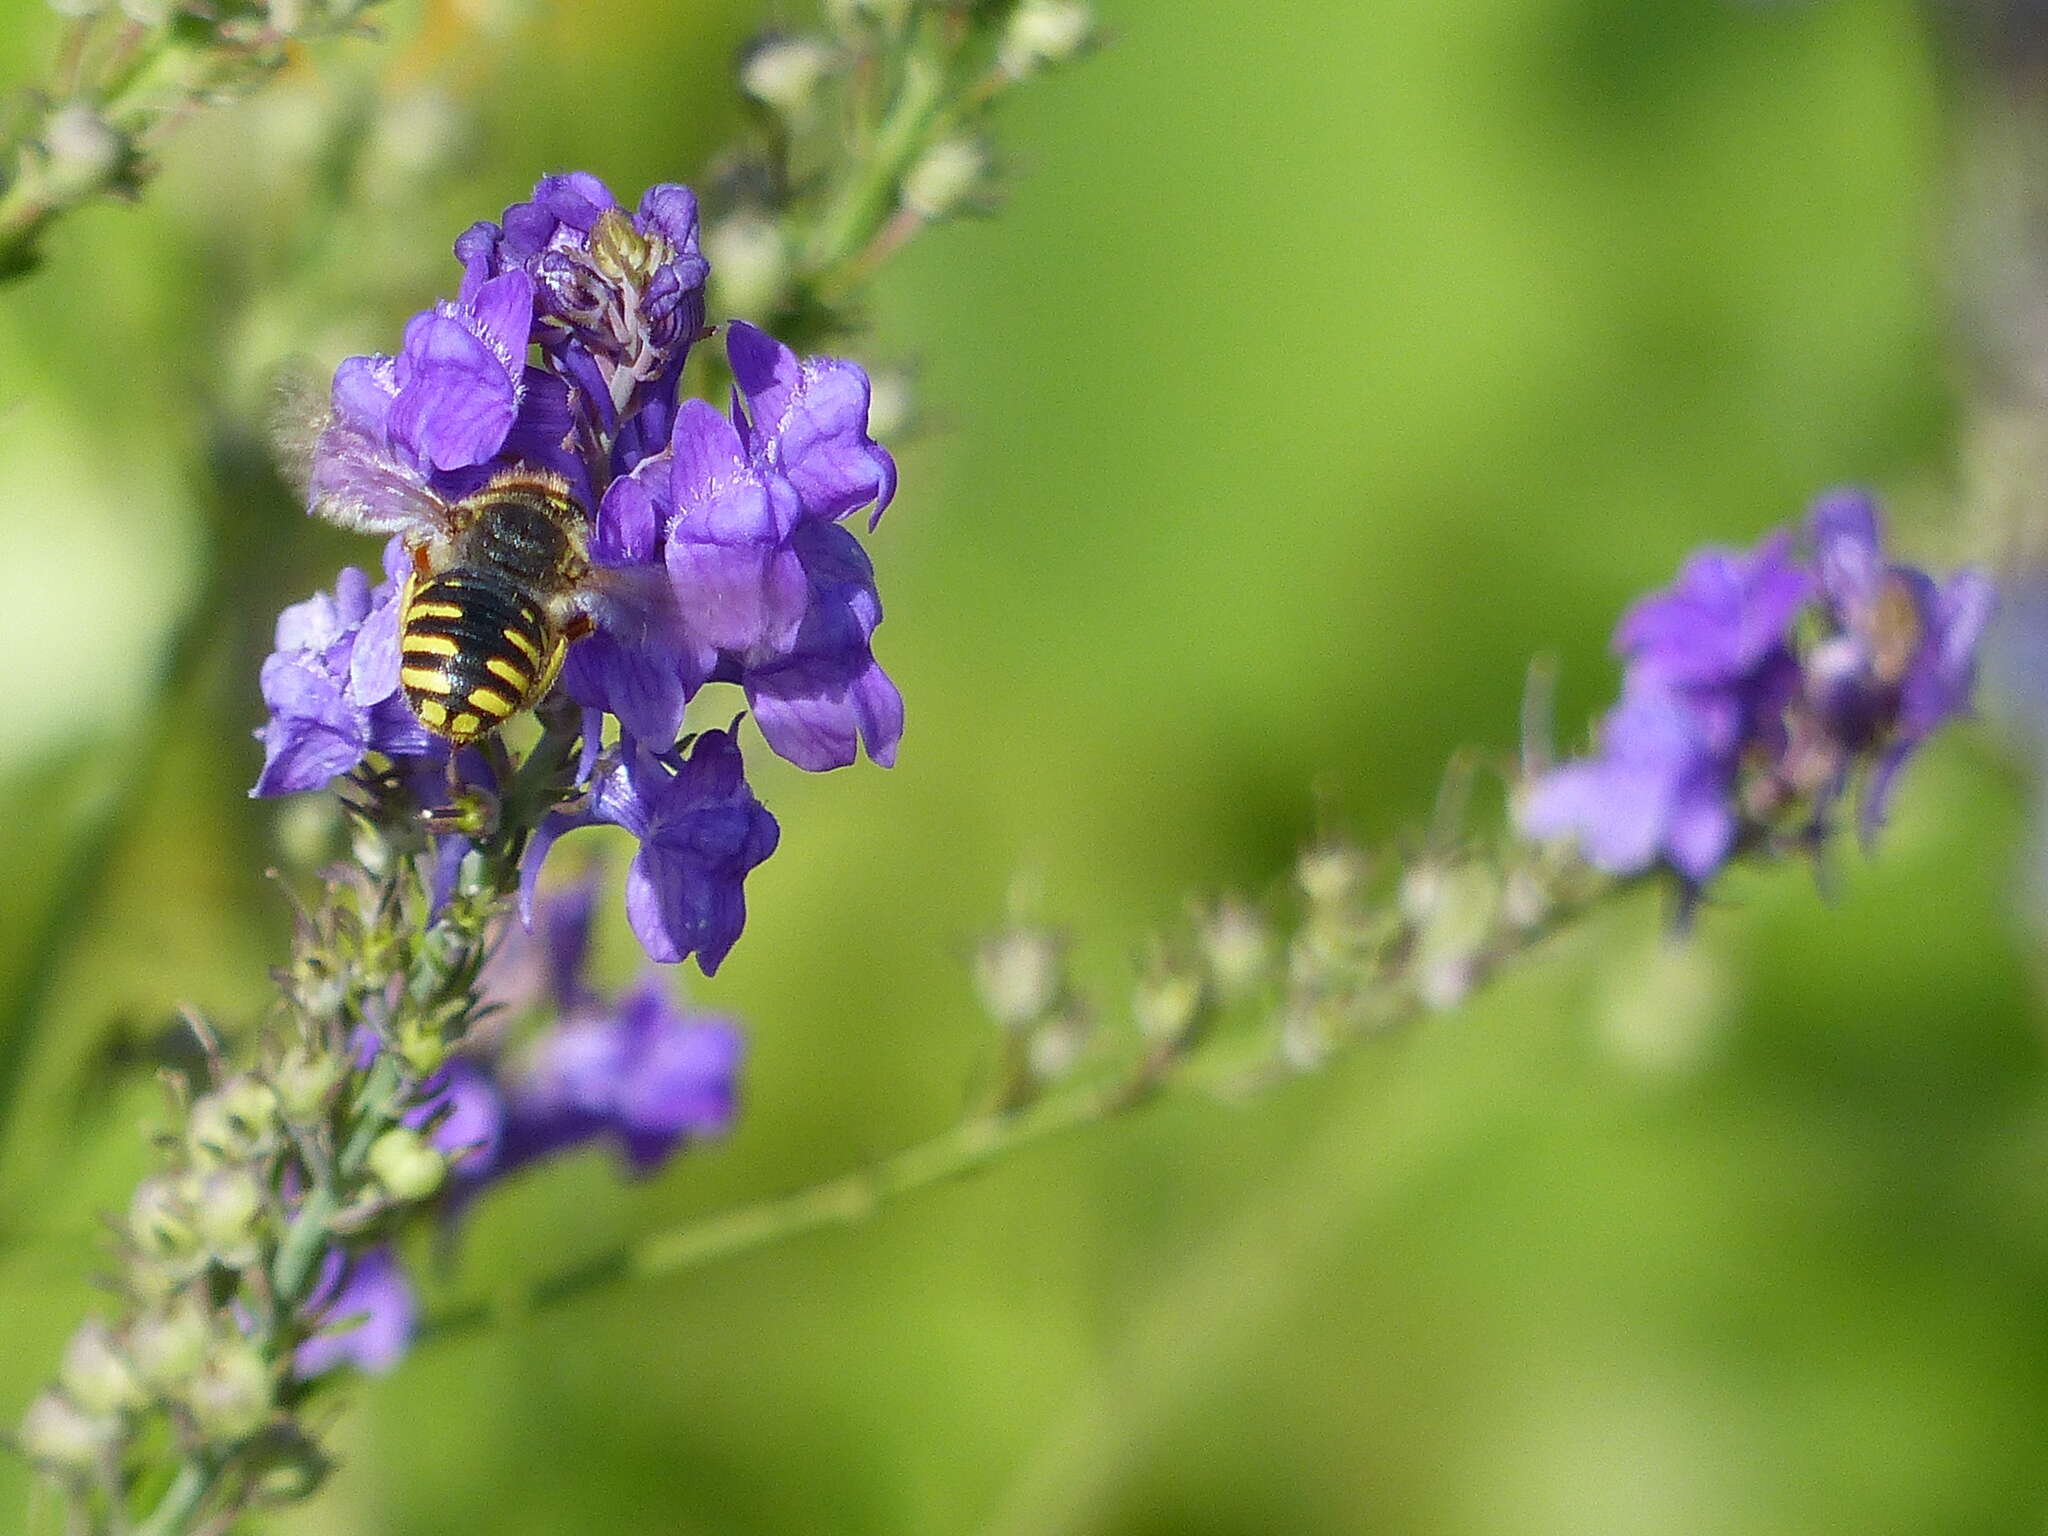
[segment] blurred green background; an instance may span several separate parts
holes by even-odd
[[[752,881],[747,939],[699,999],[745,1016],[753,1045],[741,1129],[639,1187],[594,1158],[547,1170],[486,1204],[468,1235],[461,1289],[481,1294],[643,1230],[837,1172],[948,1124],[989,1059],[961,956],[1026,867],[1112,999],[1134,946],[1196,891],[1272,889],[1324,802],[1361,835],[1388,837],[1420,817],[1454,748],[1510,746],[1527,658],[1556,653],[1570,731],[1613,687],[1605,636],[1621,605],[1703,539],[1745,540],[1847,478],[1883,487],[1918,547],[1953,554],[1956,408],[1939,253],[1954,135],[1944,56],[1914,8],[1873,0],[1795,7],[1632,0],[1104,0],[1115,48],[1018,99],[1003,128],[1019,178],[999,219],[935,232],[888,272],[859,356],[914,365],[931,430],[903,452],[904,494],[873,542],[890,616],[879,644],[911,707],[901,766],[808,778],[757,756],[784,848]],[[2048,1097],[2031,942],[2013,901],[2027,795],[1982,736],[1946,743],[1912,774],[1878,859],[1846,858],[1831,906],[1799,872],[1739,878],[1682,949],[1650,901],[1604,916],[1472,1005],[1241,1108],[1176,1100],[834,1231],[425,1351],[395,1377],[351,1390],[334,1484],[278,1528],[292,1533],[1167,1533],[2040,1531],[2048,1517]],[[94,1294],[95,1220],[138,1176],[153,1088],[123,1061],[181,999],[247,1016],[282,945],[276,808],[250,803],[256,667],[271,614],[371,549],[297,517],[264,466],[260,378],[275,358],[390,348],[404,316],[453,284],[447,242],[552,168],[588,167],[623,189],[694,173],[735,127],[727,65],[763,13],[750,0],[406,0],[385,13],[386,42],[323,47],[310,70],[180,135],[142,207],[85,211],[56,230],[45,272],[0,294],[0,993],[0,1083],[19,1090],[0,1158],[0,1416],[25,1403]],[[39,68],[56,24],[34,0],[0,0],[0,80]],[[364,143],[373,211],[324,209],[336,138]],[[207,537],[229,547],[227,590],[203,580]],[[0,1461],[0,1512],[22,1508],[24,1473]],[[633,967],[622,924],[604,942],[614,978]],[[151,705],[172,646],[186,682]]]

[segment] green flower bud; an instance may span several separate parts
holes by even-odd
[[[106,1452],[118,1442],[120,1430],[116,1419],[88,1414],[58,1390],[47,1390],[36,1398],[26,1411],[17,1436],[20,1452],[43,1472],[70,1479],[91,1474],[98,1469]]]
[[[146,1312],[129,1328],[127,1344],[128,1359],[141,1381],[161,1392],[182,1392],[202,1363],[208,1336],[207,1320],[197,1301],[188,1294],[172,1298],[162,1309]]]
[[[439,1187],[446,1174],[446,1158],[417,1132],[400,1126],[386,1132],[374,1142],[366,1159],[370,1172],[394,1200],[408,1203],[425,1199]]]
[[[271,1416],[276,1387],[269,1367],[252,1344],[233,1336],[216,1336],[197,1376],[191,1381],[186,1401],[197,1427],[211,1441],[227,1444],[244,1440],[261,1429]]]
[[[116,1416],[139,1408],[145,1400],[143,1390],[104,1321],[92,1318],[77,1328],[65,1350],[58,1379],[72,1402],[87,1415],[102,1418]]]
[[[289,1051],[269,1077],[283,1116],[291,1124],[304,1126],[324,1123],[334,1095],[345,1075],[345,1063],[329,1052],[298,1046]]]
[[[202,1167],[245,1162],[266,1156],[275,1150],[279,1141],[279,1108],[276,1095],[268,1085],[252,1077],[240,1077],[201,1097],[192,1105],[186,1137],[195,1163]]]
[[[332,1469],[334,1463],[303,1430],[294,1425],[281,1423],[270,1426],[240,1452],[238,1460],[262,1504],[293,1503],[309,1497],[318,1489]]]
[[[1325,842],[1306,850],[1298,860],[1295,873],[1298,884],[1312,905],[1325,908],[1341,907],[1351,901],[1364,884],[1367,872],[1366,858],[1361,851],[1347,843]]]
[[[1161,1045],[1177,1045],[1190,1038],[1202,1021],[1206,1000],[1206,987],[1201,976],[1177,965],[1162,950],[1154,954],[1133,993],[1133,1016],[1141,1034],[1148,1040]]]
[[[942,141],[926,151],[905,176],[901,192],[903,205],[928,221],[936,221],[953,214],[985,195],[993,168],[990,153],[982,140],[962,137]]]
[[[158,1176],[140,1183],[131,1203],[127,1224],[128,1235],[145,1257],[169,1265],[196,1257],[201,1250],[192,1222],[192,1213],[176,1180]]]
[[[257,1260],[268,1217],[264,1184],[246,1167],[229,1167],[213,1171],[200,1179],[194,1203],[195,1226],[201,1243],[215,1260],[230,1268],[240,1268]]]

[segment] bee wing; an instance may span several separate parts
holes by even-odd
[[[327,406],[325,391],[313,369],[302,363],[283,366],[273,380],[270,436],[280,471],[305,499],[310,512],[351,530],[378,535],[402,534],[415,544],[438,543],[454,531],[457,519],[453,506],[404,466],[394,462],[384,445],[360,430],[344,424]]]
[[[616,568],[594,567],[578,594],[577,606],[607,631],[632,647],[680,648],[687,642],[685,625],[668,572],[661,564]]]

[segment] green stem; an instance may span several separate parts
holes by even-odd
[[[864,250],[894,211],[900,183],[924,148],[945,106],[948,71],[940,60],[914,45],[905,62],[901,86],[867,156],[822,216],[812,246],[813,270],[826,275]]]
[[[148,1518],[135,1528],[134,1536],[184,1536],[215,1484],[217,1471],[212,1463],[192,1457],[182,1463],[177,1474]]]

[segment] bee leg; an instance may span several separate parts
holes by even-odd
[[[571,642],[581,639],[594,632],[595,622],[588,613],[579,612],[572,616],[563,627],[562,633],[565,640]]]

